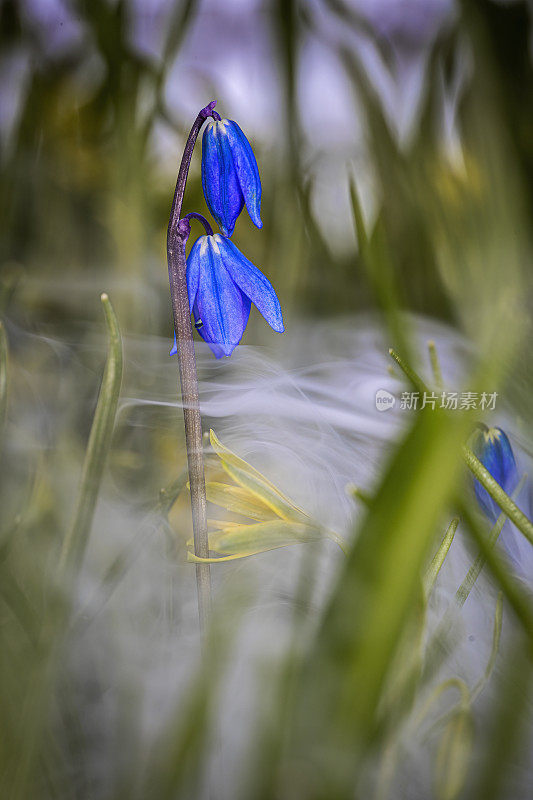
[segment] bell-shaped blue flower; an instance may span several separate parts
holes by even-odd
[[[278,332],[284,331],[281,308],[273,287],[263,273],[250,262],[227,237],[217,234],[200,236],[195,242],[188,256],[186,275],[190,309],[194,316],[195,326],[200,335],[207,343],[217,358],[230,355],[241,340],[248,321],[252,301],[271,327]],[[175,345],[170,355],[176,353]]]
[[[260,217],[261,183],[256,160],[248,140],[237,123],[227,119],[209,122],[204,132],[202,142],[202,161],[201,172],[204,195],[209,209],[225,236],[230,237],[233,233],[236,221],[245,204],[252,222],[259,228],[263,227]]]
[[[511,494],[517,486],[518,480],[518,472],[513,452],[507,435],[499,428],[495,427],[479,432],[474,448],[476,454],[485,467],[507,494]],[[484,487],[476,480],[474,484],[475,495],[481,508],[488,518],[494,523],[500,515],[501,511],[498,505],[492,498]]]

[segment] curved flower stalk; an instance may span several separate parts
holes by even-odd
[[[187,260],[187,282],[189,305],[194,317],[196,330],[209,346],[217,358],[230,355],[241,340],[248,321],[252,301],[275,332],[284,332],[281,308],[274,289],[268,280],[238,249],[229,239],[219,234],[201,236],[195,241]],[[177,352],[175,343],[170,355]]]
[[[256,161],[248,141],[236,123],[222,119],[214,109],[217,101],[212,101],[198,113],[188,136],[178,172],[167,231],[167,257],[174,326],[175,348],[178,358],[190,486],[199,609],[200,625],[204,629],[210,606],[209,546],[206,511],[206,498],[199,391],[191,319],[194,314],[196,327],[217,357],[230,354],[242,338],[253,301],[274,330],[284,331],[279,302],[271,285],[264,275],[247,260],[229,240],[237,218],[245,204],[254,223],[261,228],[260,209],[261,185]],[[204,134],[202,169],[202,182],[207,203],[226,236],[214,235],[209,222],[195,211],[181,217],[186,184],[193,151],[200,130],[208,118],[212,120]],[[186,246],[191,231],[190,218],[196,218],[204,225],[206,234],[195,243],[187,261]]]
[[[216,505],[254,521],[242,523],[210,520],[209,549],[220,555],[207,559],[200,558],[192,552],[192,540],[188,541],[188,560],[198,563],[214,563],[238,559],[281,547],[328,538],[332,540],[345,552],[346,544],[337,534],[324,528],[296,505],[262,474],[220,442],[215,433],[211,429],[210,434],[211,444],[225,472],[237,485],[214,482],[206,483],[207,499]]]
[[[202,163],[201,172],[204,195],[210,212],[216,221],[224,235],[230,237],[233,233],[236,221],[245,204],[252,222],[259,228],[263,226],[260,218],[261,184],[257,163],[251,147],[244,133],[236,122],[227,119],[211,120],[204,131],[202,142]]]

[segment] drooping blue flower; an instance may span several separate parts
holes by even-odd
[[[479,432],[474,448],[476,454],[485,467],[507,494],[512,494],[518,483],[518,472],[513,452],[507,435],[499,428],[495,427]],[[481,508],[488,518],[494,523],[502,511],[484,487],[476,480],[474,484],[475,495]]]
[[[251,219],[258,228],[263,227],[260,217],[261,183],[256,160],[248,140],[237,123],[226,118],[219,121],[210,121],[204,132],[202,142],[202,161],[201,172],[204,195],[209,209],[225,236],[230,237],[233,233],[236,221],[245,204]]]
[[[263,273],[250,262],[227,237],[217,234],[200,236],[195,242],[188,256],[186,276],[190,308],[194,316],[195,326],[201,336],[207,343],[217,358],[230,355],[241,340],[248,321],[252,301],[270,326],[277,332],[284,332],[281,308],[273,287]],[[176,354],[176,344],[170,354]]]

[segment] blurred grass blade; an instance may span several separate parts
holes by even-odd
[[[477,698],[490,679],[496,660],[500,643],[503,617],[503,592],[500,591],[497,598],[493,630],[493,637],[491,651],[484,675],[475,686],[472,693],[472,702]]]
[[[456,800],[463,787],[466,779],[473,745],[474,726],[470,708],[461,707],[453,715],[447,724],[438,747],[436,760],[435,791],[437,800]]]
[[[8,342],[4,324],[0,320],[0,450],[1,452],[5,424],[6,422],[8,398]]]
[[[276,486],[273,484],[258,471],[220,442],[215,433],[211,429],[210,434],[211,445],[221,460],[223,468],[239,485],[247,489],[263,503],[282,519],[300,522],[306,525],[309,521],[309,517],[278,490]]]
[[[374,501],[373,496],[368,492],[360,487],[353,484],[349,484],[346,488],[347,493],[360,502],[369,509]]]
[[[523,628],[524,632],[529,639],[530,647],[533,654],[533,608],[529,597],[519,584],[502,558],[488,542],[485,533],[475,517],[471,513],[466,503],[460,500],[459,503],[461,514],[474,540],[477,544],[491,572],[503,591]]]
[[[191,800],[195,798],[217,798],[221,796],[215,782],[210,791],[206,791],[206,786],[210,781],[210,757],[220,744],[217,740],[219,733],[216,721],[217,706],[222,700],[222,693],[226,671],[235,642],[244,609],[238,598],[230,596],[226,597],[223,606],[218,605],[214,608],[201,656],[182,698],[178,702],[169,700],[173,705],[169,718],[150,747],[149,756],[143,770],[144,779],[140,788],[133,772],[128,793],[116,796],[115,800],[126,798],[153,798],[157,800]]]
[[[183,41],[188,32],[195,15],[196,8],[198,4],[197,0],[182,0],[182,2],[174,4],[170,7],[170,18],[167,22],[167,32],[164,45],[162,58],[163,66],[162,74],[165,74],[166,70],[175,59]]]
[[[301,720],[296,739],[315,757],[320,753],[320,742],[328,742],[328,753],[336,752],[335,777],[338,796],[345,796],[357,775],[359,760],[375,732],[377,708],[382,688],[400,639],[419,593],[422,567],[444,504],[449,497],[458,475],[460,443],[464,435],[463,420],[432,411],[420,414],[386,471],[371,510],[364,521],[331,601],[310,656],[307,660],[308,670],[302,684]]]
[[[188,469],[186,466],[180,473],[177,478],[168,485],[160,490],[157,510],[166,518],[180,494],[187,482],[188,476]]]
[[[428,343],[428,351],[436,388],[439,390],[443,390],[443,378],[436,346],[434,341],[430,340]]]
[[[91,527],[99,490],[107,456],[111,445],[111,441],[122,378],[123,362],[122,341],[117,319],[107,294],[102,294],[101,298],[105,315],[108,338],[108,355],[87,448],[80,487],[73,519],[63,544],[60,560],[60,569],[79,567],[83,558]]]
[[[366,229],[362,210],[356,185],[354,180],[350,179],[349,186],[350,200],[360,257],[376,299],[383,313],[393,340],[399,346],[407,352],[408,344],[405,332],[405,319],[400,318],[399,309],[403,306],[395,283],[393,266],[385,229],[379,217],[370,236]]]
[[[429,696],[425,701],[421,709],[417,714],[414,720],[414,725],[417,727],[422,724],[435,703],[440,700],[443,694],[451,689],[456,689],[459,694],[459,706],[465,708],[470,704],[471,700],[470,691],[468,686],[462,678],[453,677],[445,680],[435,687]],[[438,725],[441,720],[437,720],[433,725]]]
[[[392,348],[389,348],[389,354],[398,365],[416,390],[422,393],[429,393],[429,388],[422,379],[412,368],[408,362],[400,356],[398,352]]]
[[[397,647],[387,668],[387,675],[380,695],[377,718],[388,728],[395,730],[397,721],[403,717],[412,707],[415,701],[417,688],[423,665],[424,643],[426,628],[426,603],[421,584],[417,581],[417,593],[410,615],[403,626],[402,633]]]
[[[460,520],[456,517],[450,524],[439,547],[428,568],[424,577],[424,590],[426,598],[430,595],[440,570],[446,558],[452,543]]]
[[[455,598],[456,603],[462,608],[480,574],[485,564],[485,557],[480,553],[476,558],[456,593]],[[508,517],[502,512],[490,532],[487,542],[489,547],[493,547],[499,536]],[[518,497],[528,477],[524,475],[513,493],[512,498]]]
[[[469,797],[479,800],[502,800],[506,798],[530,797],[530,783],[524,786],[526,793],[512,791],[514,787],[519,788],[519,782],[514,783],[513,778],[521,774],[524,780],[528,780],[528,771],[531,767],[531,750],[528,744],[530,732],[530,714],[532,695],[532,676],[533,678],[531,646],[524,648],[522,639],[518,642],[511,642],[508,648],[505,669],[499,680],[498,691],[494,697],[492,717],[484,722],[486,730],[485,747],[479,761],[477,781],[472,787]]]
[[[38,648],[39,633],[41,624],[39,616],[18,583],[16,578],[9,568],[9,565],[0,564],[0,596],[8,608],[10,609],[24,631],[32,647]]]

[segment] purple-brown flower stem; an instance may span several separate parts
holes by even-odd
[[[174,325],[176,337],[188,464],[195,555],[204,558],[209,558],[207,524],[206,495],[203,455],[202,430],[197,373],[186,279],[186,262],[185,247],[190,231],[189,220],[180,218],[188,172],[195,143],[204,121],[211,115],[215,120],[221,118],[214,110],[215,100],[199,112],[187,139],[178,174],[167,233],[167,256]],[[211,599],[210,568],[208,564],[196,564],[196,571],[199,615],[201,630],[204,632],[210,609]]]
[[[185,215],[184,219],[189,220],[193,218],[199,221],[203,226],[205,230],[207,236],[213,236],[213,230],[210,224],[206,218],[201,214],[197,212],[191,212]]]

